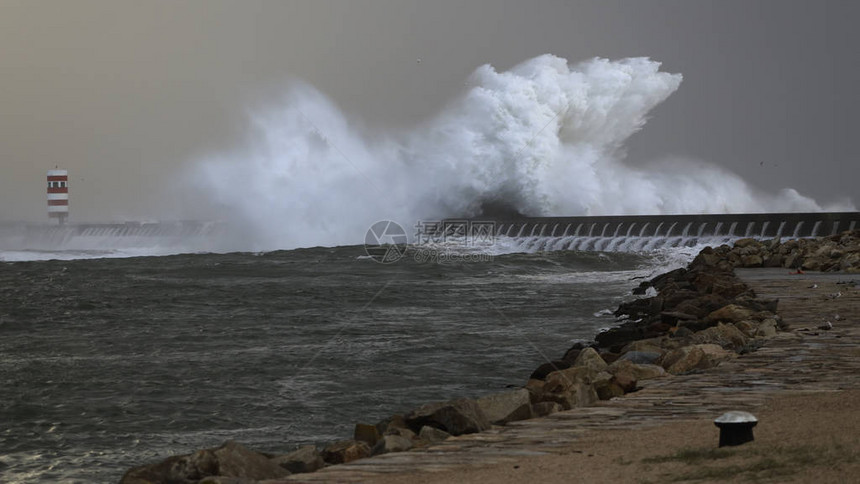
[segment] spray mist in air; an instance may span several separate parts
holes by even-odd
[[[672,159],[646,168],[625,163],[623,147],[627,139],[644,126],[649,112],[678,89],[683,76],[659,71],[660,63],[643,57],[613,61],[597,58],[570,66],[565,59],[543,54],[502,73],[485,64],[472,73],[469,90],[449,108],[407,134],[367,138],[351,127],[348,118],[321,93],[308,85],[293,86],[283,104],[254,115],[253,137],[240,152],[207,158],[198,165],[195,178],[203,182],[219,217],[233,226],[232,250],[264,250],[362,243],[366,229],[379,220],[392,220],[411,228],[417,221],[481,215],[482,207],[492,206],[531,216],[771,212],[822,210],[816,202],[788,188],[777,194],[759,194],[736,175],[709,164]]]

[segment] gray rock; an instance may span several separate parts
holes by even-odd
[[[365,442],[350,440],[335,443],[328,446],[322,451],[321,455],[324,461],[329,464],[341,464],[371,456],[371,448]]]
[[[662,354],[662,352],[640,351],[631,351],[622,355],[619,360],[625,361],[629,361],[635,364],[653,364]]]
[[[489,429],[491,425],[485,414],[474,400],[466,399],[460,399],[452,401],[428,404],[414,410],[405,416],[405,421],[411,430],[420,431],[421,427],[428,425],[445,431],[453,435],[459,435],[478,432]]]
[[[366,442],[369,446],[373,447],[380,439],[380,433],[375,425],[363,424],[360,423],[355,425],[353,440]]]
[[[291,472],[272,462],[264,455],[254,452],[235,442],[229,441],[212,452],[217,460],[219,476],[257,479],[257,480],[278,478],[287,476]]]
[[[575,366],[568,369],[554,372],[547,376],[545,383],[536,399],[537,402],[553,402],[557,403],[566,410],[576,407],[587,406],[599,400],[598,396],[592,384],[600,372],[584,366]]]
[[[760,337],[774,337],[777,333],[777,321],[773,319],[766,319],[761,323],[755,331],[755,336]]]
[[[413,444],[412,440],[398,435],[384,435],[381,439],[374,447],[372,451],[373,456],[392,452],[400,452],[408,450],[412,448]]]
[[[706,322],[724,322],[733,323],[750,319],[755,312],[748,308],[733,304],[729,304],[710,313],[705,319]]]
[[[536,417],[543,417],[559,412],[563,410],[562,406],[557,403],[553,402],[540,402],[533,405],[533,412]]]
[[[724,348],[740,349],[747,344],[748,340],[747,336],[733,324],[726,324],[718,323],[717,325],[695,333],[692,337],[693,343],[706,344],[717,344]]]
[[[423,426],[418,435],[420,439],[428,442],[433,443],[441,442],[452,436],[448,433],[430,426]]]
[[[396,414],[375,424],[380,435],[386,434],[389,429],[398,428],[406,428],[405,421],[403,415]]]
[[[573,366],[583,366],[599,372],[607,367],[607,364],[594,348],[589,347],[582,350],[578,355]]]
[[[683,374],[694,370],[710,368],[716,366],[722,361],[736,356],[735,354],[724,349],[720,346],[715,344],[697,344],[680,348],[672,351],[663,356],[658,362],[671,374]]]
[[[594,388],[600,400],[608,400],[615,397],[623,396],[625,392],[623,388],[616,382],[611,379],[607,380],[602,380],[594,383]]]
[[[527,419],[532,417],[529,393],[527,389],[524,388],[508,392],[488,395],[477,399],[476,402],[491,423],[496,424],[503,425],[508,422]]]
[[[302,447],[291,453],[284,455],[275,457],[270,460],[293,473],[305,473],[314,472],[326,465],[316,447],[312,445]]]
[[[544,380],[548,374],[559,370],[566,369],[571,367],[571,362],[563,360],[554,360],[554,361],[542,364],[538,368],[534,370],[529,379]],[[580,350],[576,349],[577,356]]]
[[[171,457],[159,463],[137,467],[129,470],[121,480],[121,484],[144,484],[154,482],[196,482],[211,477],[234,478],[248,480],[276,479],[288,476],[290,472],[269,460],[266,456],[252,451],[231,440],[220,447],[213,449],[205,449],[191,454]]]
[[[385,435],[395,435],[407,438],[408,439],[412,439],[416,438],[416,433],[408,428],[393,427],[386,430]]]

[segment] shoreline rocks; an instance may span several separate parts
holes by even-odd
[[[472,399],[462,399],[426,404],[404,415],[394,415],[374,425],[357,423],[353,439],[332,443],[320,450],[313,446],[304,446],[288,454],[275,456],[254,452],[234,442],[130,469],[121,479],[121,484],[254,482],[277,479],[375,455],[424,447],[454,436],[484,431],[495,425],[544,416],[576,407],[586,406],[636,391],[644,380],[701,371],[758,348],[764,340],[789,327],[776,313],[778,300],[762,300],[733,273],[735,267],[782,267],[799,272],[805,270],[860,272],[860,230],[816,239],[758,241],[754,239],[739,239],[733,246],[705,247],[688,266],[661,274],[633,289],[633,295],[656,294],[621,304],[614,314],[619,320],[617,326],[596,335],[593,343],[575,343],[561,359],[539,365],[522,388]]]

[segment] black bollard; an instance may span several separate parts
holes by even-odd
[[[726,413],[715,419],[714,423],[720,430],[720,434],[719,447],[740,445],[754,440],[753,429],[757,423],[757,419],[751,413],[740,411],[732,411]]]

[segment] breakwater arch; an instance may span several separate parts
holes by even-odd
[[[827,236],[860,228],[860,212],[815,212],[809,213],[704,214],[694,215],[636,215],[514,218],[445,220],[440,232],[448,237],[471,236],[486,240],[490,231],[494,239],[505,240],[518,244],[524,250],[575,250],[638,251],[666,247],[694,246],[703,244],[718,245],[742,238],[768,239],[779,238],[801,238]]]

